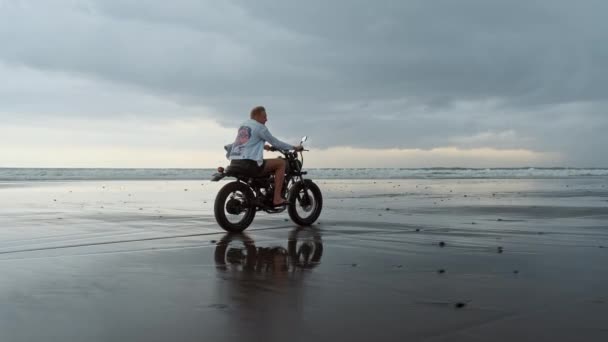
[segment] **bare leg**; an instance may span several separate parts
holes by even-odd
[[[268,173],[275,173],[275,187],[273,199],[273,204],[276,206],[285,203],[281,196],[283,183],[284,180],[286,164],[284,159],[267,159],[265,166],[264,171]]]

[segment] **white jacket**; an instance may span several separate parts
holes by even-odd
[[[258,165],[261,165],[263,161],[263,154],[265,141],[269,143],[275,148],[283,150],[291,150],[295,148],[294,146],[280,141],[271,134],[266,126],[252,119],[245,122],[240,126],[234,143],[223,146],[227,152],[226,157],[230,160],[248,159],[257,161]]]

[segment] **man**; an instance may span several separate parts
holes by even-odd
[[[285,174],[286,163],[284,159],[263,159],[263,150],[269,150],[270,146],[264,143],[268,142],[274,147],[281,150],[292,150],[299,151],[303,150],[303,146],[295,146],[282,142],[273,136],[265,125],[267,121],[267,114],[265,108],[261,106],[257,106],[250,111],[250,119],[245,122],[240,126],[234,143],[226,146],[227,156],[231,161],[230,166],[233,167],[247,170],[247,174],[253,176],[260,176],[266,174],[275,173],[275,187],[273,199],[273,206],[279,206],[286,205],[287,201],[281,197],[283,183]]]

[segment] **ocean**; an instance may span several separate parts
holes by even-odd
[[[320,168],[306,169],[309,178],[316,179],[497,179],[560,178],[608,177],[608,168],[538,168],[529,167],[525,168]],[[0,181],[8,182],[21,181],[58,181],[113,180],[208,180],[217,170],[202,168],[198,169],[144,168],[0,168]]]

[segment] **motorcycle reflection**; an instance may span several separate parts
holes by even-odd
[[[244,233],[227,233],[217,244],[215,252],[215,262],[218,269],[257,273],[283,273],[296,272],[300,270],[311,269],[319,265],[323,252],[323,247],[320,230],[310,227],[299,227],[290,232],[286,248],[282,246],[258,247],[250,236]]]
[[[302,321],[311,315],[307,311],[311,305],[319,305],[316,287],[309,284],[318,284],[321,278],[309,277],[313,274],[309,270],[319,266],[323,252],[323,247],[320,230],[309,227],[296,228],[289,233],[286,246],[284,240],[269,240],[256,242],[248,234],[228,233],[217,243],[214,256],[218,278],[218,286],[214,287],[213,298],[230,312],[229,326],[222,340],[279,341],[293,340],[295,333],[302,329]]]

